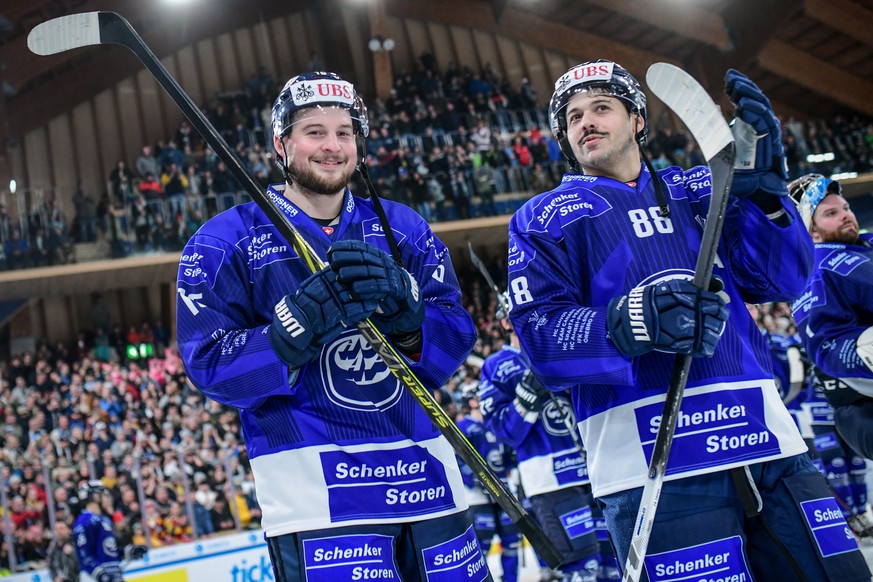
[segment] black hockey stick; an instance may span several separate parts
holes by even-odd
[[[583,459],[587,459],[587,454],[583,445],[575,422],[560,399],[549,389],[549,396],[553,404],[561,416],[561,420],[567,429],[578,452]],[[483,276],[491,290],[496,294],[497,301],[507,318],[511,308],[511,304],[508,298],[500,291],[483,262],[476,254],[473,249],[472,245],[468,240],[468,248],[471,260]],[[531,367],[529,358],[524,350],[519,348],[520,355],[529,369]]]
[[[249,194],[312,272],[320,271],[325,265],[314,250],[250,175],[224,140],[190,98],[172,77],[128,21],[117,13],[101,11],[63,16],[39,24],[28,34],[28,48],[37,55],[50,55],[86,46],[116,44],[124,46],[134,53],[241,183]],[[358,330],[385,362],[387,366],[409,392],[495,500],[537,549],[548,563],[556,566],[560,563],[561,555],[539,526],[492,471],[436,400],[431,392],[416,376],[390,343],[368,319],[357,324]]]
[[[659,98],[681,119],[695,139],[711,170],[712,188],[710,203],[692,284],[701,289],[708,289],[711,278],[734,170],[735,145],[733,135],[720,109],[699,83],[685,71],[671,64],[655,63],[648,69],[646,81],[653,94]],[[623,582],[637,582],[641,575],[649,539],[659,500],[692,357],[684,355],[677,358],[673,370],[638,512],[623,575]]]

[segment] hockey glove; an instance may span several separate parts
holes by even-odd
[[[124,553],[124,561],[134,561],[139,560],[143,558],[147,555],[148,551],[148,547],[145,545],[130,545],[125,548]]]
[[[361,300],[378,302],[379,312],[373,315],[372,320],[383,333],[401,336],[419,331],[424,322],[424,306],[417,282],[411,274],[397,265],[387,253],[366,242],[353,240],[335,242],[328,252],[330,267],[336,272],[338,281],[348,287],[354,297]]]
[[[736,144],[735,170],[731,191],[734,196],[745,197],[758,191],[777,196],[783,196],[788,194],[786,183],[788,176],[787,162],[783,145],[781,125],[768,99],[758,87],[745,75],[733,69],[729,69],[726,74],[725,92],[736,107],[736,117],[731,124]]]
[[[120,566],[117,564],[106,564],[93,569],[91,576],[98,582],[124,582],[123,575]]]
[[[316,356],[322,346],[337,337],[345,326],[351,326],[368,317],[375,311],[377,305],[375,300],[352,299],[348,289],[339,283],[334,272],[327,268],[306,278],[294,295],[287,295],[277,303],[270,332],[271,344],[278,355],[290,368],[299,368]]]
[[[516,409],[526,422],[532,423],[536,421],[545,401],[548,397],[548,391],[529,369],[524,372],[522,378],[516,386],[515,391],[516,396],[513,402]]]
[[[665,352],[708,357],[712,355],[724,329],[729,312],[723,300],[717,293],[721,288],[721,281],[713,279],[712,291],[703,291],[694,286],[690,280],[674,279],[659,283],[636,288],[626,295],[614,298],[608,305],[607,326],[612,342],[620,352],[628,356],[638,356],[653,350]]]

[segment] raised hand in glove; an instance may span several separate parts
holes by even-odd
[[[549,392],[529,369],[524,372],[522,378],[516,386],[515,391],[516,396],[513,403],[517,411],[524,417],[525,421],[532,423],[536,421],[545,401],[548,397]]]
[[[287,295],[276,304],[270,333],[271,345],[278,355],[290,368],[299,368],[316,356],[322,346],[338,336],[343,330],[343,326],[351,326],[368,317],[375,311],[377,304],[373,299],[352,298],[349,290],[337,281],[336,274],[328,267],[306,278],[293,295]]]
[[[607,325],[611,340],[619,351],[628,356],[638,356],[653,350],[690,355],[697,357],[712,355],[724,329],[729,312],[724,302],[717,292],[721,290],[721,280],[713,279],[712,291],[699,290],[690,280],[674,279],[659,283],[636,288],[625,295],[615,298],[608,304]]]
[[[380,249],[366,242],[354,240],[347,240],[334,243],[328,251],[329,267],[336,273],[338,282],[348,287],[355,298],[366,301],[377,301],[380,310],[370,318],[383,333],[394,335],[407,335],[420,330],[424,320],[424,306],[418,285],[413,276],[403,268],[397,265],[389,255]]]
[[[734,196],[744,197],[759,191],[778,196],[787,195],[788,170],[782,138],[781,124],[774,112],[770,102],[757,85],[741,72],[729,68],[725,78],[725,92],[736,107],[736,117],[732,123],[732,130],[736,143],[735,171],[731,191]]]

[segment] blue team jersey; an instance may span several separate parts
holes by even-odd
[[[473,447],[479,454],[497,478],[509,485],[510,470],[514,468],[514,462],[508,449],[498,441],[494,434],[487,429],[485,423],[468,415],[457,421],[457,426]],[[458,460],[467,494],[467,500],[470,505],[477,505],[495,502],[478,482],[472,470],[460,458]]]
[[[556,393],[555,400],[546,401],[535,423],[527,422],[514,405],[515,387],[521,379],[527,368],[519,349],[505,345],[501,350],[486,358],[481,371],[480,392],[480,406],[485,418],[486,426],[501,441],[516,449],[519,474],[526,495],[532,496],[574,486],[584,485],[589,482],[586,462],[579,452],[569,431],[564,415],[569,415],[569,425],[575,427],[575,418],[566,394]]]
[[[255,203],[247,203],[233,208],[208,221],[189,241],[182,254],[178,280],[177,326],[180,350],[189,379],[209,398],[238,408],[263,514],[262,524],[268,536],[307,530],[367,523],[407,522],[464,511],[463,485],[452,448],[355,327],[345,330],[297,373],[291,372],[271,348],[269,332],[275,304],[291,292],[311,273]],[[409,366],[429,389],[439,389],[467,356],[476,338],[473,322],[460,303],[460,291],[448,251],[420,216],[405,206],[386,201],[382,202],[400,248],[404,265],[419,283],[425,306],[421,360]],[[388,252],[389,247],[371,203],[346,193],[339,224],[324,230],[272,186],[267,193],[323,259],[331,242],[346,239],[363,240]]]
[[[573,403],[586,451],[593,492],[596,497],[643,485],[676,355],[654,351],[632,359],[619,352],[607,336],[606,312],[609,301],[641,286],[673,278],[693,278],[711,194],[710,170],[702,166],[686,171],[673,167],[658,172],[671,208],[669,217],[660,216],[650,172],[642,165],[639,180],[627,184],[605,177],[566,175],[559,187],[529,200],[511,219],[509,237],[509,289],[513,307],[510,318],[537,375],[551,390],[573,389]],[[776,389],[766,343],[743,303],[790,300],[801,294],[811,270],[812,244],[791,201],[781,200],[792,224],[780,228],[749,200],[730,200],[713,274],[722,280],[730,317],[713,358],[697,359],[692,363],[666,479],[719,471],[744,464],[799,454],[807,450]]]
[[[860,394],[873,398],[873,372],[862,361],[856,351],[857,340],[861,333],[873,325],[873,234],[862,234],[859,246],[842,243],[815,243],[815,270],[806,290],[793,304],[793,313],[804,346],[815,365],[829,375],[839,379]]]
[[[85,510],[77,517],[73,525],[73,537],[81,570],[91,575],[95,574],[95,568],[120,574],[120,555],[112,522],[108,517]]]
[[[790,390],[792,377],[797,381],[802,381],[797,376],[803,376],[802,364],[801,360],[793,361],[791,355],[793,350],[799,350],[801,343],[799,336],[795,334],[789,336],[765,331],[764,336],[769,345],[774,377],[778,389],[783,400]],[[793,369],[797,366],[801,366],[801,370]]]

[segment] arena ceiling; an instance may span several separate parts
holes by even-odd
[[[382,0],[387,15],[433,21],[493,31],[551,51],[572,54],[580,47],[598,46],[637,62],[668,60],[688,69],[715,95],[720,95],[722,74],[728,66],[741,69],[762,85],[782,117],[819,118],[857,114],[873,118],[873,0],[529,0]],[[16,139],[61,112],[133,74],[140,67],[136,61],[108,48],[66,53],[49,58],[33,59],[26,46],[26,34],[37,24],[60,15],[98,10],[115,10],[126,16],[160,57],[202,39],[293,12],[311,8],[324,15],[321,34],[330,36],[330,19],[348,3],[361,3],[373,0],[192,0],[182,13],[169,11],[165,0],[4,0],[0,5],[0,139],[0,155],[7,138]],[[351,50],[346,42],[338,44],[335,51]],[[348,54],[335,57],[350,60]]]

